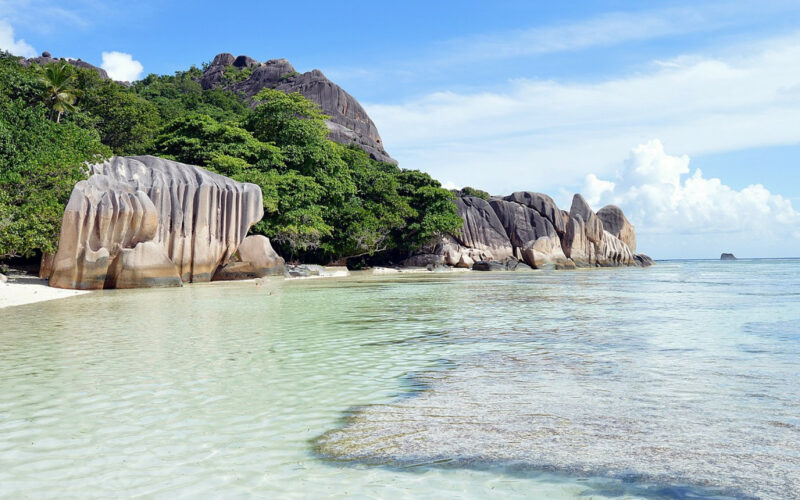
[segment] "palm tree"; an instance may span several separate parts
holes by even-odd
[[[57,124],[64,113],[76,111],[75,101],[83,95],[82,91],[73,87],[76,81],[76,76],[71,65],[65,61],[50,63],[44,67],[44,75],[40,80],[45,86],[44,100],[51,109],[51,120],[55,116]]]

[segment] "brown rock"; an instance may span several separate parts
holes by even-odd
[[[571,219],[579,216],[584,221],[585,227],[586,237],[595,244],[599,244],[602,239],[604,230],[602,222],[591,209],[581,194],[575,194],[573,198],[571,209],[569,214]]]
[[[607,205],[598,211],[596,215],[602,221],[604,229],[618,238],[629,247],[634,254],[637,246],[634,226],[629,222],[620,208],[614,205]]]
[[[92,166],[90,179],[76,184],[64,213],[58,249],[54,259],[50,286],[64,288],[93,289],[120,287],[176,286],[181,281],[209,281],[214,271],[233,256],[249,228],[263,216],[261,191],[256,185],[239,183],[197,167],[147,156],[141,157],[114,157],[104,163]]]
[[[273,275],[284,275],[285,261],[274,251],[268,238],[262,235],[252,235],[245,238],[238,248],[238,261],[229,262],[217,270],[213,277],[213,281],[251,279]]]

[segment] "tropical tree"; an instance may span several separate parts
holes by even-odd
[[[75,104],[78,98],[82,96],[82,91],[74,87],[77,81],[73,67],[68,62],[62,61],[51,63],[45,66],[43,70],[44,74],[40,80],[45,85],[44,100],[51,111],[50,116],[51,121],[55,115],[55,121],[59,123],[64,113],[77,111]]]

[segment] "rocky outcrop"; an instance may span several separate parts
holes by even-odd
[[[268,238],[262,235],[252,235],[246,237],[239,246],[236,254],[232,260],[217,270],[212,279],[216,281],[225,281],[261,278],[268,276],[283,275],[285,268],[285,260],[274,251]]]
[[[566,222],[560,210],[552,198],[545,194],[532,192],[521,191],[505,197],[504,200],[515,202],[535,210],[552,224],[557,233],[561,236],[566,233]]]
[[[80,59],[62,58],[53,58],[49,52],[43,52],[40,57],[30,58],[20,58],[20,63],[24,66],[28,67],[32,64],[36,64],[44,66],[52,62],[62,61],[62,60],[77,68],[88,69],[95,71],[102,80],[110,80],[111,78],[105,70]],[[124,84],[129,85],[129,82],[118,82]]]
[[[548,195],[521,191],[505,197],[491,197],[488,201],[472,196],[457,196],[455,203],[464,222],[461,233],[443,237],[432,251],[411,258],[433,262],[440,258],[446,265],[483,270],[507,270],[509,262],[514,261],[524,265],[513,264],[514,268],[543,268],[570,269],[581,267],[649,266],[654,263],[648,256],[635,254],[636,237],[634,229],[617,206],[607,206],[596,215],[581,194],[574,195],[569,213],[561,210]],[[608,228],[603,224],[607,218]]]
[[[503,226],[513,246],[514,256],[534,268],[561,267],[566,265],[566,257],[563,252],[558,234],[550,220],[544,217],[536,210],[520,203],[494,198],[489,203]],[[556,206],[554,214],[558,214],[558,220],[562,220]]]
[[[628,246],[632,252],[636,253],[636,237],[634,227],[627,219],[621,209],[615,205],[607,205],[599,210],[596,215],[602,221],[604,229],[618,238]]]
[[[453,237],[472,261],[501,261],[513,255],[513,247],[504,227],[489,203],[485,200],[472,196],[466,196],[455,199],[459,214],[464,222],[461,233]]]
[[[197,167],[149,156],[135,157],[114,157],[103,163],[90,166],[90,178],[76,184],[64,213],[57,253],[54,258],[50,285],[61,288],[87,289],[168,286],[180,286],[182,282],[201,282],[210,280],[219,267],[227,263],[237,250],[252,225],[260,220],[263,214],[261,189],[256,185],[240,183]]]
[[[737,258],[731,253],[722,253],[720,259],[721,260],[728,260],[732,261],[733,260],[737,260]]]
[[[204,89],[223,87],[250,98],[264,88],[277,89],[287,93],[298,92],[319,105],[323,113],[331,118],[327,122],[330,133],[329,138],[344,145],[353,144],[363,149],[375,160],[397,164],[385,150],[376,126],[356,99],[330,80],[319,69],[299,74],[287,59],[274,59],[262,63],[246,56],[235,57],[227,53],[217,55],[199,80]],[[242,81],[237,82],[225,80],[225,72],[228,67],[250,70],[250,74]]]

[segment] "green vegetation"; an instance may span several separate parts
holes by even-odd
[[[226,90],[203,90],[197,80],[203,72],[195,67],[171,76],[151,75],[128,88],[110,81],[104,81],[92,70],[76,69],[65,63],[25,68],[12,56],[0,53],[0,256],[30,256],[55,249],[61,216],[73,185],[85,177],[84,164],[115,154],[152,154],[204,167],[240,181],[256,183],[262,188],[265,216],[252,230],[270,237],[279,252],[290,259],[323,263],[348,259],[352,265],[364,259],[397,260],[442,234],[456,231],[462,226],[449,193],[427,174],[375,161],[359,148],[342,146],[329,140],[325,118],[315,104],[300,95],[266,89],[255,96],[252,110],[244,98]],[[231,69],[224,77],[232,83],[246,78],[249,70]]]
[[[490,196],[488,192],[478,189],[466,186],[459,191],[462,196],[474,196],[486,200],[488,200]]]

